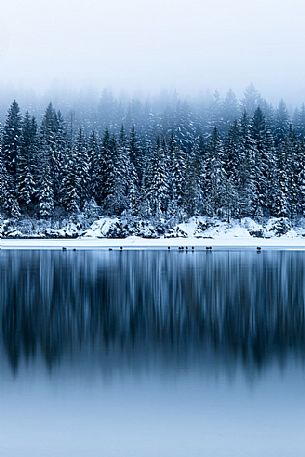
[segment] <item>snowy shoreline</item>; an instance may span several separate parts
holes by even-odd
[[[150,250],[165,250],[169,248],[173,250],[179,250],[187,252],[194,250],[205,250],[210,247],[218,250],[225,249],[255,249],[258,247],[266,249],[299,250],[305,250],[305,239],[282,237],[269,239],[259,238],[242,238],[244,237],[209,239],[183,238],[176,238],[145,239],[137,237],[131,237],[123,239],[94,239],[83,238],[75,239],[0,239],[0,249],[39,249],[59,250],[64,249],[71,250],[75,249],[80,250],[107,250],[111,249],[116,250]]]
[[[197,217],[191,218],[181,224],[165,220],[147,221],[135,218],[119,218],[101,217],[85,227],[80,222],[67,221],[52,226],[40,221],[22,221],[16,222],[7,220],[0,224],[0,249],[95,249],[99,250],[132,249],[175,249],[184,251],[203,250],[209,247],[217,249],[251,249],[259,247],[266,249],[305,249],[305,218],[301,218],[294,224],[286,218],[270,218],[259,222],[249,218],[227,221],[219,218]]]

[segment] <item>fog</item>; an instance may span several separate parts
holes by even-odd
[[[304,100],[305,80],[303,21],[305,14],[305,4],[303,0],[292,0],[286,3],[275,0],[212,0],[68,0],[12,0],[1,4],[0,31],[0,86],[16,92],[25,89],[40,92],[60,90],[73,90],[108,87],[116,91],[143,92],[157,92],[163,89],[177,89],[179,93],[191,94],[209,89],[224,91],[231,88],[240,94],[251,81],[267,97],[274,101],[283,97],[290,103],[298,103]]]

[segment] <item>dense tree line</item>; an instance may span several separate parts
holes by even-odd
[[[39,122],[27,112],[22,116],[17,101],[12,102],[1,130],[0,177],[0,204],[2,213],[11,217],[33,217],[48,218],[90,211],[97,208],[100,214],[111,215],[125,214],[146,217],[175,217],[179,219],[196,215],[235,217],[277,216],[294,218],[305,215],[305,106],[291,116],[282,100],[276,110],[261,98],[252,85],[246,92],[243,100],[239,102],[231,90],[223,101],[215,93],[208,108],[200,111],[200,104],[178,101],[172,102],[160,113],[140,103],[135,106],[131,103],[129,117],[124,115],[112,98],[105,109],[110,126],[100,129],[84,114],[84,123],[76,126],[68,116],[64,116],[50,104]]]

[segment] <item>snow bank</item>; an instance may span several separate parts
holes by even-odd
[[[15,222],[7,220],[0,222],[0,248],[59,248],[63,247],[74,248],[126,248],[137,249],[145,248],[187,247],[191,248],[220,247],[254,247],[259,246],[266,247],[305,248],[305,218],[292,225],[291,221],[284,218],[274,218],[258,222],[250,218],[227,221],[215,218],[201,217],[194,217],[185,222],[177,224],[172,220],[153,220],[147,221],[136,218],[118,218],[102,217],[91,224],[69,221],[56,222],[52,224],[45,221],[27,221]]]
[[[177,250],[182,249],[186,252],[190,252],[200,250],[206,250],[207,247],[218,249],[243,249],[250,248],[255,249],[259,246],[264,249],[278,249],[305,250],[305,239],[299,238],[280,237],[269,239],[263,239],[247,237],[231,237],[212,239],[184,238],[174,238],[168,239],[164,238],[156,239],[146,239],[138,237],[130,237],[123,239],[112,239],[108,238],[100,239],[91,238],[63,239],[0,239],[0,249],[73,249],[81,250],[90,249],[122,250],[153,249],[173,249]]]

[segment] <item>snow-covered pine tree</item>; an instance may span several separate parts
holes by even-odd
[[[260,94],[257,90],[252,83],[246,88],[246,89],[244,93],[244,97],[241,101],[241,106],[243,111],[247,113],[249,116],[253,116],[255,111],[258,107],[262,105],[262,98]]]
[[[107,193],[105,198],[104,207],[108,214],[116,215],[120,215],[129,208],[128,195],[128,183],[127,183],[129,171],[128,157],[128,153],[124,145],[125,141],[125,133],[121,130],[119,142],[113,137],[110,139],[108,155],[106,164],[109,173],[106,177]]]
[[[269,200],[270,156],[270,152],[267,147],[266,142],[266,132],[267,130],[265,118],[259,106],[255,111],[252,119],[251,134],[254,144],[254,162],[255,166],[254,179],[255,191],[253,204],[254,206],[254,214],[257,216],[268,216]]]
[[[43,161],[40,163],[43,168],[43,172],[41,175],[39,189],[39,214],[41,218],[48,219],[53,215],[54,207],[53,183],[52,176],[51,167],[46,153],[45,156],[42,152],[42,157],[44,157]]]
[[[239,123],[239,127],[241,138],[239,157],[238,180],[239,217],[252,216],[254,213],[254,203],[257,199],[256,194],[256,189],[254,180],[255,176],[255,144],[251,135],[249,118],[246,112],[244,112]]]
[[[11,217],[18,217],[20,214],[19,206],[15,197],[15,193],[12,190],[11,176],[7,173],[6,165],[2,153],[2,149],[0,144],[0,207],[1,211]]]
[[[200,135],[194,142],[191,152],[186,155],[185,176],[185,186],[183,206],[184,212],[189,216],[197,216],[203,214],[205,211],[205,191],[204,187],[205,183],[205,157],[208,149],[204,147],[203,141]]]
[[[89,136],[88,145],[89,172],[90,186],[90,194],[94,201],[98,201],[98,185],[99,165],[101,160],[100,153],[100,146],[98,136],[94,129]]]
[[[79,184],[79,188],[78,192],[80,199],[80,209],[82,210],[85,204],[91,200],[90,187],[91,189],[90,168],[90,162],[87,145],[87,140],[83,132],[82,128],[80,128],[75,142],[74,148],[76,160],[76,165],[78,174]]]
[[[186,154],[182,147],[173,135],[170,140],[168,149],[170,162],[169,167],[169,181],[170,185],[171,195],[169,206],[169,214],[171,214],[179,219],[183,217],[184,213],[184,209],[186,190]]]
[[[77,161],[77,152],[75,148],[69,151],[68,157],[66,161],[66,167],[65,174],[63,179],[62,188],[62,202],[65,208],[68,213],[77,214],[80,210],[81,199],[80,194],[81,183],[80,179],[79,168]]]
[[[174,136],[176,142],[183,151],[187,154],[191,152],[193,145],[195,139],[197,135],[196,128],[194,121],[194,116],[190,107],[188,103],[184,102],[185,103],[178,102],[176,108],[171,117],[169,121],[170,128],[167,129],[167,136]]]
[[[22,131],[22,122],[20,110],[18,103],[14,100],[9,109],[4,126],[2,140],[2,152],[7,171],[12,179],[12,185],[14,186],[15,177],[16,173],[16,163],[18,151],[20,144],[21,137]]]
[[[300,110],[296,110],[296,112],[294,118],[294,125],[297,136],[304,140],[305,136],[305,105],[304,102],[301,106]]]
[[[33,177],[37,176],[36,163],[38,146],[37,139],[37,126],[35,118],[31,117],[27,111],[22,122],[22,132],[16,160],[16,186],[19,205],[27,214],[31,211],[37,192],[37,186]]]
[[[132,126],[130,133],[129,145],[128,146],[130,153],[130,158],[136,173],[136,174],[138,178],[137,186],[141,186],[143,178],[143,164],[144,158],[143,153],[143,149],[141,145],[137,134],[135,128],[135,126]]]
[[[208,106],[207,127],[209,133],[215,126],[217,129],[222,128],[223,124],[222,111],[222,106],[223,102],[221,98],[220,94],[217,90],[210,96]]]
[[[214,127],[207,149],[207,154],[206,152],[203,165],[204,173],[203,185],[204,193],[204,199],[205,213],[212,216],[222,213],[225,201],[225,195],[227,186],[225,170],[224,155],[224,149],[222,140],[216,127]]]
[[[116,192],[116,188],[117,172],[115,159],[116,149],[116,142],[114,138],[110,136],[109,130],[107,128],[103,138],[102,144],[101,153],[101,160],[99,168],[99,175],[98,179],[99,183],[99,201],[103,208],[106,213],[110,215],[113,214],[112,211],[115,204]]]
[[[297,178],[298,186],[297,184],[298,192],[298,213],[299,215],[304,217],[305,215],[305,141],[303,137],[301,137],[298,142],[298,151],[297,155],[298,159],[298,169]]]
[[[288,166],[289,162],[288,155],[288,149],[287,140],[284,140],[279,146],[277,150],[276,165],[276,170],[277,184],[274,190],[274,196],[273,200],[274,204],[274,213],[279,217],[289,217],[289,199],[288,176]]]
[[[283,100],[281,100],[277,109],[275,113],[274,128],[274,137],[275,145],[278,145],[284,140],[287,135],[289,131],[290,121],[288,111],[286,106]]]
[[[90,194],[91,185],[89,165],[89,157],[87,147],[87,141],[83,132],[82,127],[79,130],[72,149],[69,155],[62,187],[63,201],[65,207],[68,212],[77,213],[83,210],[86,205],[87,207],[91,199],[91,192]]]
[[[139,180],[134,163],[131,158],[131,152],[123,125],[121,127],[119,139],[118,143],[116,164],[117,172],[116,190],[118,201],[118,208],[120,208],[121,212],[126,211],[130,214],[134,215],[138,212],[139,200],[139,192],[138,188],[139,184]],[[141,167],[143,170],[143,165],[141,162]]]
[[[59,110],[56,115],[57,117],[57,123],[55,137],[55,141],[53,155],[54,177],[54,197],[57,204],[62,205],[63,200],[62,189],[62,185],[65,174],[68,143],[68,138],[67,127],[66,122]]]
[[[237,98],[235,94],[231,89],[227,93],[222,105],[222,116],[221,116],[223,120],[222,124],[222,128],[224,132],[228,132],[228,131],[233,124],[234,122],[238,120],[240,114],[239,111],[239,104]]]
[[[50,170],[49,181],[50,187],[51,185],[53,197],[55,202],[59,202],[59,190],[61,185],[60,178],[60,167],[61,161],[60,156],[62,153],[62,138],[64,129],[63,120],[61,117],[61,125],[59,128],[59,122],[57,114],[51,102],[47,108],[42,119],[40,130],[40,148],[43,149],[44,160],[48,161]],[[60,151],[57,150],[59,146]]]
[[[287,167],[288,183],[288,194],[289,214],[290,218],[295,218],[298,214],[299,201],[300,195],[300,191],[299,187],[298,178],[300,171],[299,159],[298,154],[299,154],[298,141],[294,129],[290,126],[288,134],[286,137],[285,147],[286,146]]]
[[[277,183],[276,174],[276,167],[277,157],[274,139],[271,130],[268,128],[266,128],[266,133],[265,142],[267,167],[266,176],[266,194],[267,192],[266,201],[266,212],[267,216],[274,215],[274,197],[276,193],[276,187]]]
[[[57,120],[57,116],[51,103],[49,105],[42,120],[39,137],[39,151],[38,155],[39,159],[39,171],[38,169],[39,177],[38,191],[39,201],[39,213],[40,217],[46,219],[51,218],[57,201],[54,194],[55,166],[54,160],[56,144]]]
[[[224,146],[224,165],[226,177],[226,187],[224,196],[226,213],[228,220],[229,220],[231,216],[238,217],[240,214],[240,199],[239,201],[240,179],[241,143],[241,135],[237,121],[236,120],[229,130]]]
[[[146,178],[145,186],[145,199],[147,216],[153,216],[159,218],[167,212],[169,202],[170,198],[169,179],[168,166],[165,141],[158,138],[157,143],[149,162]]]

